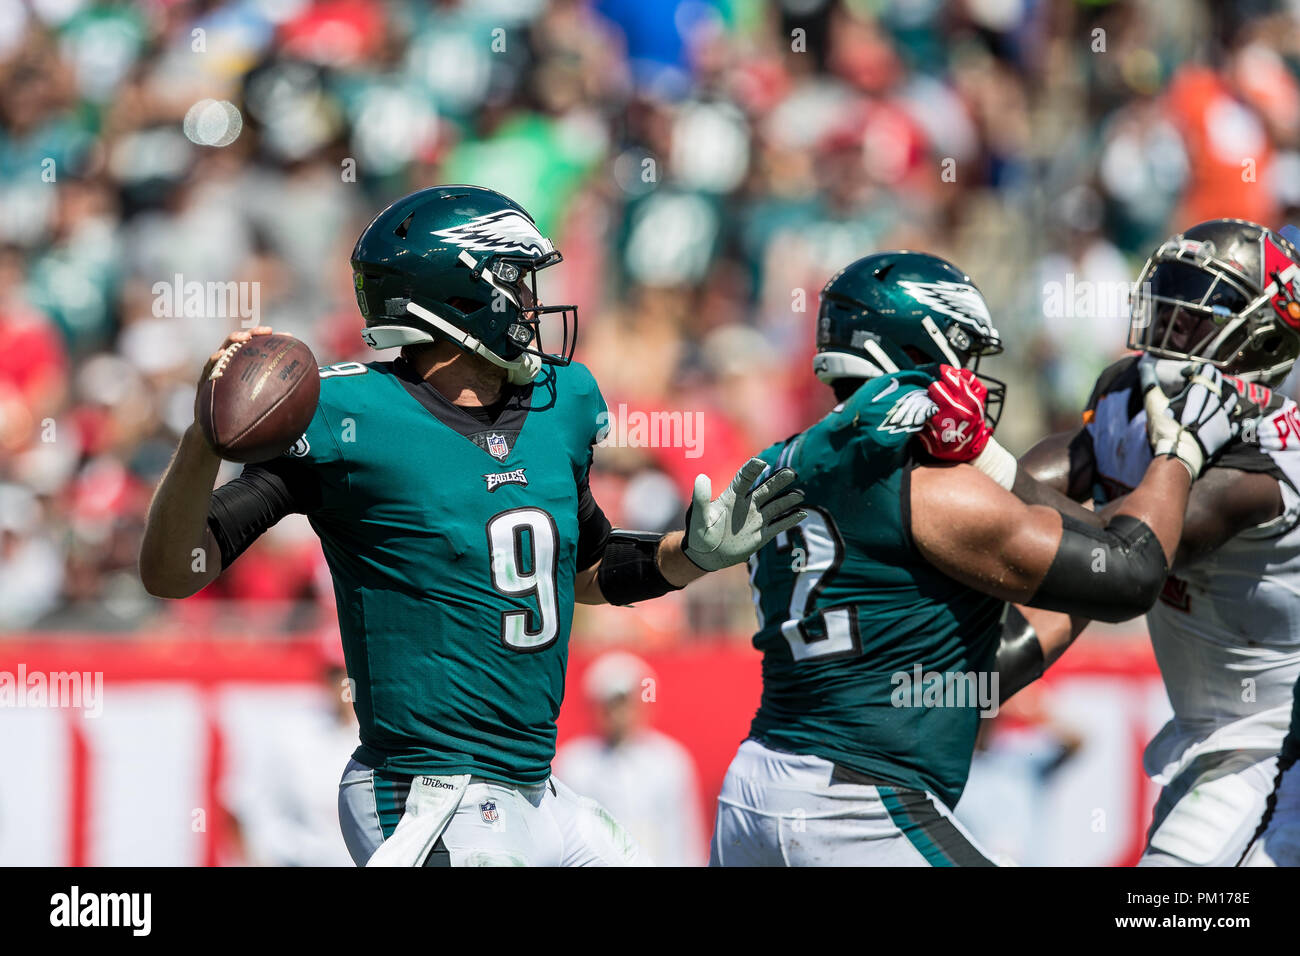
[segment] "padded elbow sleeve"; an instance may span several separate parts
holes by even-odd
[[[657,553],[663,535],[616,530],[609,534],[597,575],[597,581],[602,595],[611,605],[626,605],[654,598],[679,588],[667,581],[658,567]]]
[[[276,461],[270,463],[250,465],[237,477],[214,490],[209,501],[207,524],[212,531],[221,552],[221,569],[227,568],[263,533],[288,514],[310,512],[319,502],[319,493],[303,470],[285,462]]]
[[[1144,614],[1157,599],[1169,571],[1161,544],[1153,530],[1142,521],[1127,515],[1116,516],[1105,528],[1098,529],[1063,514],[1061,543],[1053,562],[1029,605],[1106,622],[1119,622]]]

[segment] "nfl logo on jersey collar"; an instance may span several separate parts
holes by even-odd
[[[499,813],[495,802],[490,800],[481,803],[479,807],[482,820],[486,823],[491,824],[496,823],[499,819]]]
[[[486,444],[488,452],[499,460],[504,461],[510,451],[505,436],[499,433],[493,433],[486,436]]]

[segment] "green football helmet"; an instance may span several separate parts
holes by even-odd
[[[978,372],[979,359],[1002,352],[1002,344],[983,296],[968,276],[943,259],[924,253],[898,250],[873,254],[857,260],[834,275],[821,292],[814,372],[827,385],[842,379],[867,379],[902,370],[919,369],[936,374],[941,363]],[[979,376],[989,390],[986,412],[995,426],[1005,393],[1005,384],[985,376]]]
[[[571,361],[577,333],[577,306],[539,306],[536,289],[536,273],[563,258],[520,205],[492,190],[470,184],[426,188],[404,197],[380,212],[361,234],[351,255],[357,301],[366,325],[361,336],[372,348],[383,349],[448,339],[509,372],[510,380],[519,385],[533,380],[543,363],[566,365]],[[558,313],[563,323],[563,344],[559,353],[546,352],[541,341],[541,317]]]

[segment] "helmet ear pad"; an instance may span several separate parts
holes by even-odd
[[[844,351],[829,350],[816,353],[813,358],[813,371],[818,380],[826,384],[831,384],[840,379],[864,380],[878,377],[898,370],[897,365],[890,368],[883,368],[879,362],[875,362],[863,356]]]

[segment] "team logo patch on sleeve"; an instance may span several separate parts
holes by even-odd
[[[938,406],[923,389],[916,389],[907,393],[892,406],[877,429],[890,434],[911,433],[920,431],[930,417],[938,411]]]
[[[452,245],[464,248],[504,254],[518,254],[538,256],[547,255],[554,252],[554,245],[539,233],[535,225],[526,217],[515,210],[505,209],[482,216],[450,228],[435,231],[431,234]]]

